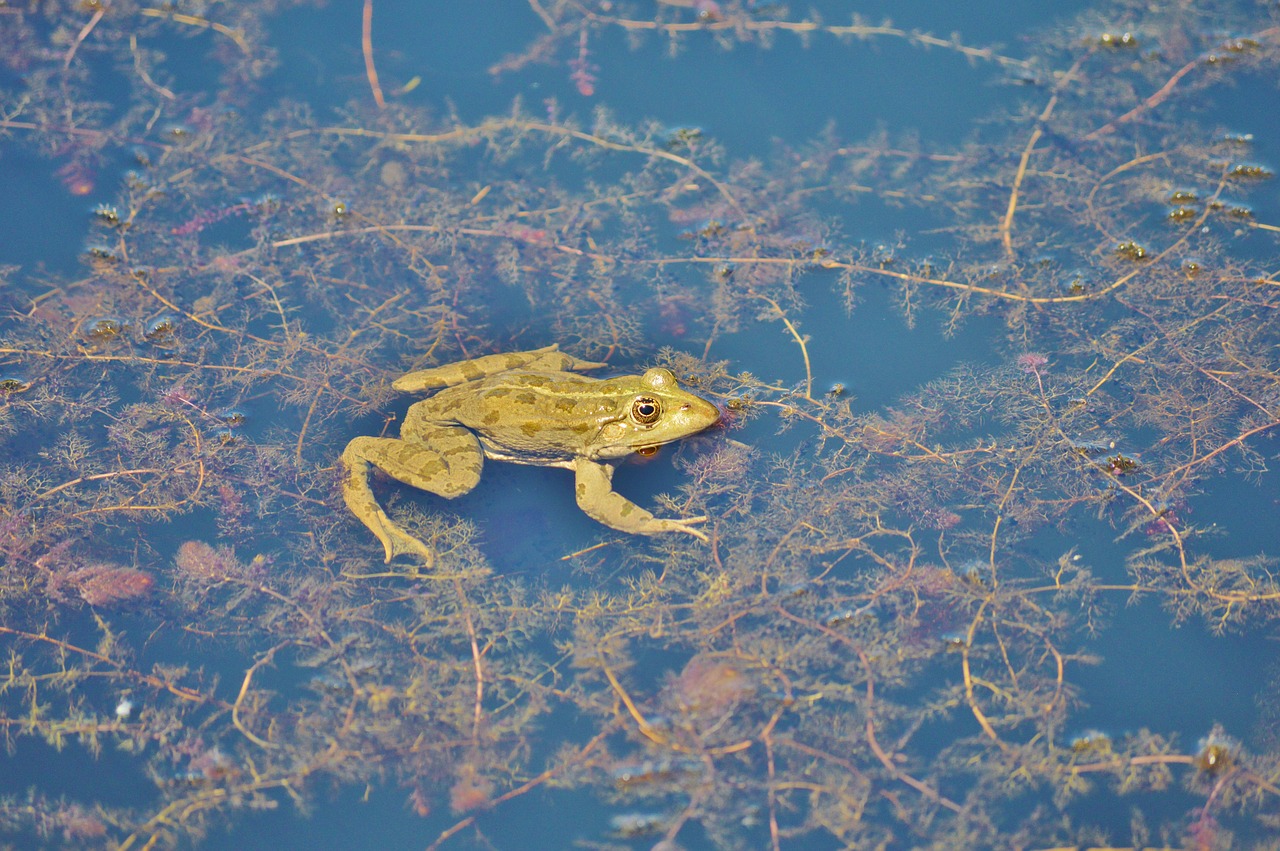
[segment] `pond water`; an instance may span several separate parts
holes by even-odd
[[[0,638],[8,658],[0,709],[8,749],[0,782],[0,832],[7,847],[688,849],[1272,847],[1280,841],[1279,486],[1273,470],[1280,430],[1280,201],[1273,172],[1280,162],[1280,9],[1255,2],[979,4],[643,0],[157,4],[72,0],[0,5],[0,305]],[[577,383],[501,404],[482,436],[529,435],[516,464],[486,461],[478,486],[450,500],[370,470],[370,495],[411,544],[388,563],[376,532],[346,507],[367,459],[393,472],[440,463],[460,430],[434,419],[417,455],[392,440],[430,386],[398,392],[391,382],[409,372],[554,345],[619,384]],[[612,485],[629,502],[612,514],[548,458],[546,431],[589,400],[618,422],[580,429],[569,456],[587,456],[623,425],[648,427],[655,366],[721,410],[719,424],[659,448],[628,441]],[[630,503],[676,523],[674,531],[628,534]],[[532,358],[482,362],[489,373],[574,367]]]

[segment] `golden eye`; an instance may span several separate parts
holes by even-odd
[[[637,422],[643,425],[650,425],[658,420],[662,411],[660,402],[654,398],[641,396],[634,400],[632,410],[632,416]]]

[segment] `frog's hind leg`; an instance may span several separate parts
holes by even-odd
[[[555,344],[540,349],[483,356],[469,360],[411,372],[395,380],[392,387],[400,392],[420,392],[432,389],[455,386],[505,372],[522,369],[538,371],[583,371],[606,367],[605,363],[587,361],[559,351]]]
[[[343,481],[343,496],[348,508],[383,542],[387,563],[400,554],[419,555],[429,565],[434,564],[434,552],[422,542],[400,529],[388,516],[377,502],[368,482],[369,467],[374,466],[403,483],[448,498],[454,498],[472,490],[478,484],[483,463],[483,453],[476,438],[464,428],[437,428],[432,435],[431,444],[389,438],[357,437],[348,444],[341,457],[347,473]]]

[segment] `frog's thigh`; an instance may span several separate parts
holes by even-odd
[[[560,372],[565,371],[584,371],[606,367],[607,363],[586,361],[557,350],[551,347],[523,354],[533,356],[523,366],[531,370]]]
[[[471,491],[479,483],[484,457],[479,442],[473,434],[463,427],[437,426],[416,432],[413,439],[364,438],[359,448],[362,458],[402,483],[451,499]]]
[[[523,369],[550,371],[580,371],[601,368],[608,364],[582,360],[560,351],[553,345],[534,350],[490,355],[408,373],[393,381],[393,387],[400,392],[420,392],[434,388],[455,386],[512,370]]]

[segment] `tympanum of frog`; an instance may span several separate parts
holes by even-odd
[[[670,370],[655,367],[642,374],[600,380],[575,373],[607,366],[569,356],[554,345],[531,351],[486,356],[407,374],[392,383],[401,392],[440,391],[409,408],[398,438],[355,437],[343,451],[343,496],[349,508],[383,543],[387,562],[400,554],[417,555],[432,565],[435,553],[428,546],[396,526],[378,504],[367,482],[371,465],[403,483],[451,499],[471,491],[479,482],[484,458],[574,470],[576,502],[587,515],[618,531],[649,535],[683,531],[706,542],[707,534],[695,527],[707,517],[658,518],[611,489],[615,463],[633,454],[648,454],[660,446],[700,432],[718,422],[721,413],[714,404],[681,389]]]

